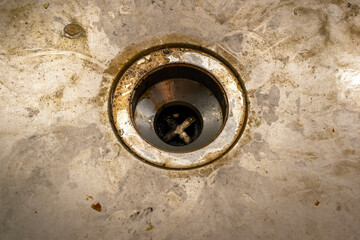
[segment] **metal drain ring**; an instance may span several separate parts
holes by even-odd
[[[130,151],[143,160],[151,164],[161,167],[173,169],[187,169],[201,166],[209,163],[215,160],[227,152],[236,142],[239,138],[242,131],[245,120],[246,110],[246,103],[245,92],[236,76],[238,75],[230,69],[225,62],[217,58],[210,50],[200,51],[187,45],[186,47],[160,47],[152,52],[144,51],[148,54],[132,59],[129,63],[121,72],[116,80],[117,82],[113,89],[110,102],[111,106],[110,113],[113,126],[120,140]],[[134,125],[132,117],[132,97],[140,80],[147,74],[153,70],[161,66],[165,66],[170,64],[185,64],[194,66],[203,69],[216,78],[221,85],[228,100],[227,105],[227,119],[217,137],[203,147],[192,151],[186,152],[164,151],[154,146],[141,136]]]

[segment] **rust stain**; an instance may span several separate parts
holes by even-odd
[[[99,212],[103,211],[102,210],[102,207],[100,203],[99,202],[95,204],[93,204],[92,203],[91,208]]]

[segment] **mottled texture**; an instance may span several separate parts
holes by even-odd
[[[111,1],[106,0],[49,2],[33,1],[18,1],[2,0],[0,4],[0,108],[0,239],[252,239],[296,239],[357,240],[360,236],[360,1],[322,0],[285,1],[281,0],[202,0],[196,1],[174,0],[133,0]],[[229,153],[214,163],[200,169],[183,172],[167,171],[147,165],[130,154],[117,140],[109,124],[107,112],[107,98],[114,75],[120,69],[116,64],[129,48],[140,48],[151,42],[162,42],[168,36],[177,39],[197,39],[225,56],[239,72],[248,91],[249,109],[248,124],[240,141]],[[76,38],[65,37],[64,27],[71,23],[78,24],[85,31]]]

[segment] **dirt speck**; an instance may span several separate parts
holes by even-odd
[[[49,3],[44,3],[43,5],[44,9],[47,9],[49,7]]]
[[[30,118],[36,117],[40,112],[38,109],[27,107],[28,108],[24,108],[28,111],[27,117]]]
[[[87,200],[92,199],[93,201],[93,197],[90,195],[85,199]]]
[[[147,226],[146,231],[151,231],[154,227],[150,221],[147,221],[148,227]]]
[[[336,209],[337,211],[341,211],[341,204],[339,203],[337,203]]]
[[[103,211],[102,210],[102,207],[100,203],[99,202],[95,204],[93,204],[92,203],[91,208],[99,212]]]
[[[315,206],[319,206],[320,202],[318,200],[315,202]]]

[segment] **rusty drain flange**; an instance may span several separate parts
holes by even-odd
[[[146,50],[132,59],[128,63],[118,74],[111,93],[110,104],[110,118],[115,132],[120,140],[130,151],[143,160],[157,166],[172,169],[187,169],[202,166],[211,162],[225,154],[236,142],[239,138],[245,123],[246,107],[245,90],[241,84],[239,76],[225,60],[210,50],[188,45],[184,46],[159,46],[150,51]]]

